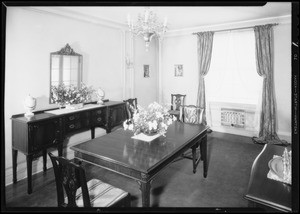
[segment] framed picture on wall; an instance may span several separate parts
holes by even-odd
[[[175,74],[176,78],[178,76],[183,76],[183,65],[182,64],[179,64],[175,65]]]
[[[146,78],[150,77],[150,66],[148,65],[143,65],[144,71],[144,77]]]

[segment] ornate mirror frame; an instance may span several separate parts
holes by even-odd
[[[71,48],[69,44],[65,44],[67,45],[60,50],[59,51],[50,53],[50,84],[49,103],[51,104],[53,103],[51,97],[51,90],[52,86],[60,84],[70,85],[71,84],[75,86],[80,87],[81,86],[82,78],[82,55],[77,53]]]

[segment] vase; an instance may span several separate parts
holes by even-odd
[[[159,137],[160,136],[162,135],[156,132],[150,133],[144,133],[142,132],[140,133],[131,137],[134,139],[141,140],[143,141],[150,142]]]
[[[65,110],[66,109],[74,110],[83,108],[83,103],[78,103],[80,104],[68,104],[65,106]]]

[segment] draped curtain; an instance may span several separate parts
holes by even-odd
[[[208,72],[210,65],[212,53],[213,39],[214,32],[209,31],[211,32],[203,32],[197,33],[197,43],[198,61],[199,81],[197,97],[197,106],[201,107],[203,110],[202,118],[202,122],[205,126],[207,124],[206,117],[206,111],[205,92],[205,88],[204,77]]]
[[[255,35],[256,53],[256,65],[258,74],[263,78],[262,106],[260,118],[260,123],[259,136],[253,138],[255,143],[268,143],[277,144],[286,143],[286,141],[281,141],[278,136],[276,132],[276,114],[275,93],[274,89],[273,68],[273,24],[266,24],[268,25],[256,26],[254,28]]]

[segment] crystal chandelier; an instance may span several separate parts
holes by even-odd
[[[167,27],[167,19],[165,16],[164,23],[158,21],[157,15],[152,12],[149,7],[146,7],[143,15],[139,14],[137,22],[134,25],[131,20],[130,15],[128,15],[127,20],[129,28],[129,31],[136,35],[141,35],[143,38],[145,42],[146,48],[146,52],[147,50],[148,52],[151,39],[156,36],[158,38],[162,38],[162,37],[166,31]]]

